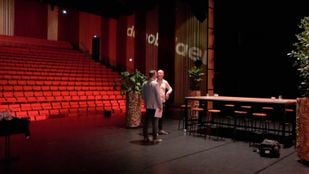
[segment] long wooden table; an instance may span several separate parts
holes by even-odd
[[[226,96],[188,96],[186,97],[185,98],[185,130],[189,129],[188,128],[188,121],[189,101],[208,101],[219,102],[238,103],[242,103],[261,104],[273,105],[278,106],[278,107],[282,116],[283,122],[286,114],[285,109],[288,106],[295,106],[296,104],[296,99],[286,99],[266,98],[260,98],[246,97]],[[282,134],[285,134],[285,124],[282,124],[283,128],[282,129]],[[293,129],[295,130],[295,125],[293,125],[294,127]]]

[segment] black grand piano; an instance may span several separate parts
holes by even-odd
[[[26,138],[30,138],[30,131],[29,126],[30,122],[29,119],[19,118],[13,118],[10,120],[0,120],[0,136],[9,136],[15,134],[24,134]]]
[[[26,139],[29,139],[30,137],[30,130],[29,126],[30,124],[30,120],[27,118],[18,118],[11,115],[10,113],[6,112],[1,112],[0,115],[0,137],[4,137],[5,139],[5,154],[4,161],[6,162],[10,162],[11,158],[10,157],[10,136],[16,134],[24,134]]]

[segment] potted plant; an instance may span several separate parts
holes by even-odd
[[[188,70],[189,80],[189,90],[190,88],[189,95],[192,96],[200,96],[201,94],[201,85],[203,78],[205,75],[203,68],[200,66],[202,66],[202,62],[201,60],[197,60],[194,62],[194,66],[193,66]]]
[[[200,66],[202,66],[202,62],[201,60],[197,60],[194,62],[194,66],[190,67],[192,68],[188,70],[189,80],[189,87],[190,91],[189,92],[189,96],[201,96],[201,85],[203,78],[203,77],[205,74],[203,68]],[[200,104],[198,100],[192,100],[188,103],[190,107],[191,105],[191,109],[197,107],[199,107],[199,103]],[[191,116],[198,117],[198,112],[195,112],[191,114]]]
[[[205,74],[203,71],[202,66],[201,68],[202,63],[201,60],[197,60],[194,62],[194,66],[188,71],[189,75],[190,85],[190,90],[200,90],[201,86],[201,83],[203,79],[203,77]]]
[[[307,164],[309,163],[309,109],[308,111],[309,105],[309,16],[302,18],[300,23],[298,27],[299,27],[300,31],[296,36],[296,41],[293,45],[294,49],[287,55],[294,58],[294,65],[297,69],[297,74],[299,78],[299,83],[298,87],[300,96],[297,100],[296,119],[296,146],[298,154],[301,160]]]
[[[134,71],[136,72],[131,73],[127,71],[123,72],[122,71],[120,75],[121,77],[120,82],[121,80],[120,87],[121,93],[122,95],[126,95],[126,127],[131,128],[139,127],[141,124],[141,107],[142,101],[141,96],[142,86],[145,81],[146,81],[146,77],[144,74],[137,70]]]

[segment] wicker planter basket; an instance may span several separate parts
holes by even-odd
[[[296,141],[296,145],[298,156],[301,160],[304,160],[309,162],[309,98],[298,98],[297,101],[296,121],[296,132],[297,136]]]
[[[126,95],[126,127],[129,128],[136,128],[140,126],[141,124],[141,114],[142,116],[141,109],[141,105],[142,103],[141,98],[141,94],[140,94],[133,92],[128,92]]]

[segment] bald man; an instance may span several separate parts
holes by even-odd
[[[158,127],[159,131],[157,132],[162,135],[166,135],[169,133],[163,129],[163,117],[165,116],[166,110],[165,102],[169,99],[169,97],[173,90],[168,81],[164,79],[164,71],[160,69],[157,73],[157,81],[160,87],[160,95],[163,106],[163,113],[161,118],[159,118]]]

